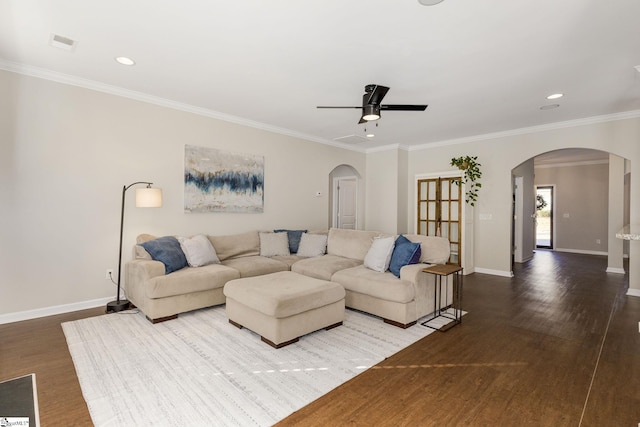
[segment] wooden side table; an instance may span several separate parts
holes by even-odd
[[[434,313],[433,317],[421,323],[424,326],[444,332],[462,321],[462,312],[463,268],[454,264],[438,264],[423,269],[421,272],[435,274],[434,298]],[[453,275],[453,292],[452,299],[453,317],[442,308],[442,279],[450,276]],[[441,317],[453,320],[445,325],[437,327],[427,324],[438,317]],[[448,300],[448,286],[445,282],[445,304]]]

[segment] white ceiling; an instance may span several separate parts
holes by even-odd
[[[425,112],[384,112],[375,131],[376,137],[356,144],[362,150],[395,144],[410,147],[573,120],[640,111],[640,73],[633,68],[640,64],[640,0],[445,0],[436,6],[421,6],[417,0],[327,0],[322,1],[264,0],[118,0],[100,1],[74,0],[4,0],[0,2],[0,68],[42,76],[158,102],[325,143],[349,135],[364,136],[364,125],[357,125],[359,110],[317,110],[316,105],[360,105],[365,84],[379,84],[391,87],[383,103],[398,104],[430,104]],[[49,46],[51,33],[77,40],[77,47],[71,52]],[[127,55],[138,63],[133,67],[120,66],[113,57]],[[548,101],[545,96],[559,91],[566,95],[557,101]],[[560,103],[559,109],[539,110],[539,106]]]

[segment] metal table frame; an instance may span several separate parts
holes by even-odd
[[[438,264],[423,269],[421,272],[435,274],[434,299],[434,309],[433,316],[429,319],[421,323],[421,325],[443,332],[444,332],[462,322],[462,314],[463,268],[454,264]],[[453,275],[453,292],[452,305],[442,308],[442,279],[450,276]],[[429,325],[428,323],[439,317],[443,317],[454,321],[439,328]],[[448,300],[448,286],[445,282],[445,304]],[[450,307],[453,308],[453,316],[445,311]]]

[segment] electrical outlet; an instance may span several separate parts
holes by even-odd
[[[107,269],[105,275],[105,280],[112,280],[113,278],[113,269]]]

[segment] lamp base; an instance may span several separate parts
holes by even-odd
[[[108,303],[106,307],[106,311],[107,313],[118,312],[129,309],[130,307],[130,302],[127,300],[121,299],[123,300],[112,301]]]

